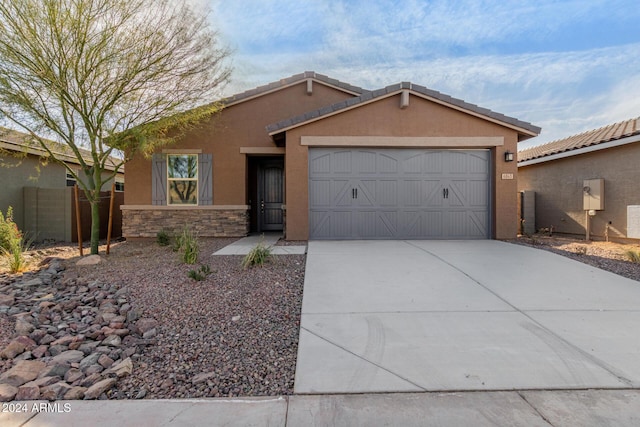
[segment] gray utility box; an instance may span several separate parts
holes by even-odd
[[[604,210],[604,203],[605,199],[604,192],[604,179],[590,179],[583,181],[583,208],[585,211],[594,210]]]

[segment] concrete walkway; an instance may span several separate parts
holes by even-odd
[[[497,241],[365,241],[331,242],[313,241],[309,243],[295,384],[297,394],[544,389],[637,388],[640,383],[640,340],[636,337],[640,326],[640,283],[589,266],[548,252]]]
[[[307,247],[305,246],[274,246],[282,236],[282,232],[273,232],[269,233],[265,233],[252,235],[240,239],[214,253],[213,255],[247,255],[257,244],[261,243],[266,246],[271,248],[271,254],[276,255],[301,254],[305,254]]]
[[[640,425],[640,390],[589,390],[582,391],[465,392],[447,393],[409,393],[362,395],[312,395],[269,398],[234,399],[107,401],[13,402],[14,406],[0,412],[0,424],[4,427],[63,427],[194,426],[288,426],[292,427],[323,426],[422,426],[427,425],[450,426],[548,426],[599,426],[634,427]],[[16,404],[25,405],[26,412],[9,412]]]

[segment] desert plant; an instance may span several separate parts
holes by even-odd
[[[0,209],[0,248],[5,249],[3,250],[11,251],[14,245],[18,244],[22,236],[17,226],[13,220],[13,209],[10,205],[7,210],[6,217]]]
[[[169,245],[171,241],[171,237],[167,232],[166,230],[162,229],[156,234],[156,242],[161,246],[167,246]]]
[[[211,275],[211,270],[209,266],[207,265],[201,265],[199,269],[197,270],[189,270],[188,275],[188,277],[196,281],[201,281],[205,279],[210,273]]]
[[[182,230],[181,234],[176,237],[173,247],[174,251],[182,251],[181,260],[187,264],[195,264],[197,261],[199,250],[199,245],[197,239],[197,237],[189,227],[185,225]]]
[[[584,245],[582,245],[575,247],[575,251],[574,249],[575,254],[580,255],[586,255],[588,251],[588,247]]]
[[[629,250],[625,252],[625,254],[630,261],[634,263],[639,263],[640,265],[640,251]]]
[[[245,256],[242,262],[242,267],[246,269],[250,267],[257,266],[262,267],[271,257],[271,247],[265,245],[261,240],[256,246],[252,248],[250,252]]]
[[[11,242],[9,249],[2,247],[0,249],[0,253],[8,259],[8,266],[11,273],[17,273],[25,270],[27,266],[27,261],[25,260],[24,253],[30,248],[32,241],[26,239],[23,235],[20,238]]]

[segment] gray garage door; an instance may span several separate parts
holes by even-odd
[[[310,148],[309,153],[309,203],[310,239],[483,239],[489,237],[489,211],[490,188],[489,182],[490,150],[372,149]]]

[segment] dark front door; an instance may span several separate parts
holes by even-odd
[[[257,184],[258,190],[257,205],[258,231],[279,231],[283,230],[283,215],[282,206],[284,202],[284,163],[282,158],[277,159],[265,159],[258,162]]]

